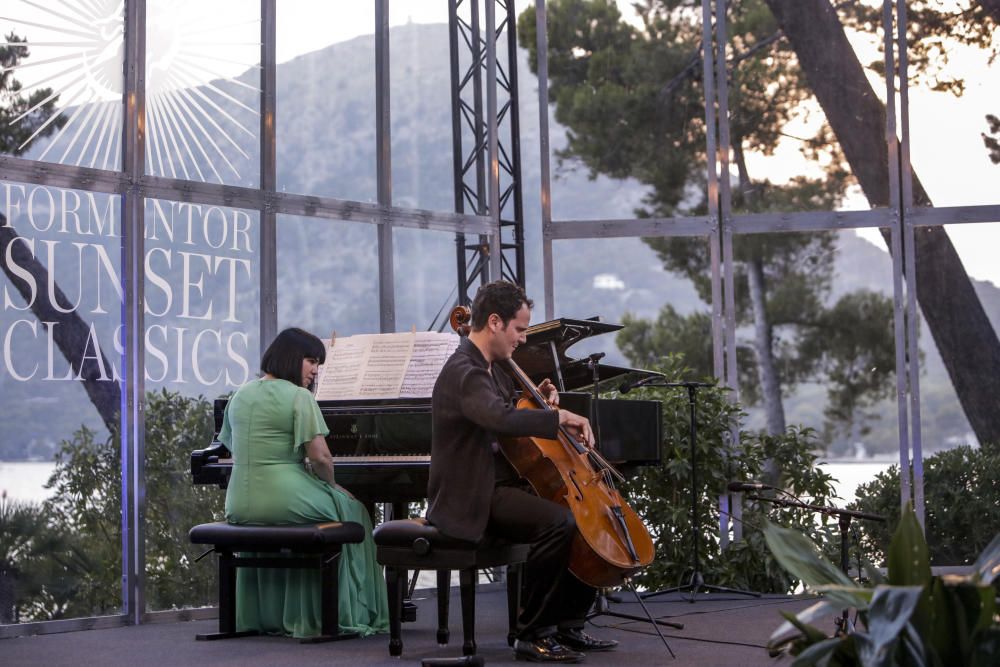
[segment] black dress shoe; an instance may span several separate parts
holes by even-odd
[[[555,635],[558,642],[565,646],[577,651],[604,651],[613,649],[618,645],[618,641],[601,639],[592,636],[580,629],[574,628],[560,631]]]
[[[514,643],[515,659],[538,662],[579,663],[585,656],[560,644],[554,637],[546,637],[531,641],[518,639]]]

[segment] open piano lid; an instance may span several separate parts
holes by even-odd
[[[560,391],[573,391],[593,384],[592,372],[588,367],[588,357],[576,360],[566,354],[568,348],[580,341],[593,336],[614,332],[624,328],[621,324],[603,322],[598,319],[581,319],[560,318],[528,327],[526,334],[526,343],[515,350],[513,359],[536,383],[548,377],[559,386],[561,377]],[[655,372],[598,363],[600,383],[627,375],[639,377],[660,375]]]

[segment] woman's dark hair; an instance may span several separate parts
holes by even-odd
[[[302,386],[302,363],[305,358],[316,358],[320,364],[325,363],[326,351],[325,346],[319,338],[310,333],[298,328],[288,328],[279,333],[264,352],[261,361],[261,368],[262,372],[293,383],[297,386]]]
[[[502,280],[498,280],[481,286],[478,290],[471,306],[472,316],[471,324],[474,331],[480,331],[485,327],[491,314],[497,314],[501,319],[505,327],[517,313],[524,304],[531,310],[534,301],[528,298],[523,288],[515,284]]]

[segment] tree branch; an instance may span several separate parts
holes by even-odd
[[[88,358],[86,364],[82,363],[82,358],[87,348],[91,329],[76,312],[65,313],[58,310],[50,303],[37,295],[30,305],[31,312],[44,324],[48,322],[54,323],[52,337],[77,377],[81,378],[87,394],[109,431],[113,431],[117,426],[120,405],[119,384],[111,379],[101,380],[102,370],[113,368],[101,351],[99,365],[94,358]],[[12,245],[19,236],[12,226],[6,226],[7,218],[0,213],[0,258],[5,258],[9,252],[17,265],[30,273],[38,286],[45,286],[49,280],[48,270],[35,258],[23,243]],[[6,261],[0,261],[0,267],[27,303],[31,297],[27,284],[14,276]],[[61,290],[55,285],[54,292],[55,301],[62,304],[70,303]]]
[[[979,4],[989,13],[998,24],[1000,24],[1000,0],[978,0]]]

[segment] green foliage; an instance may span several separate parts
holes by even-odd
[[[53,525],[40,505],[9,500],[4,492],[0,497],[0,624],[16,623],[47,619],[58,613],[64,601],[73,595],[72,583],[66,575],[82,575],[88,558],[73,543],[66,528]]]
[[[912,509],[908,506],[902,515],[888,549],[888,584],[877,584],[874,589],[856,587],[847,577],[817,554],[814,545],[797,532],[770,524],[765,531],[767,541],[781,565],[824,599],[797,615],[783,614],[787,620],[770,636],[769,649],[786,651],[797,658],[792,665],[927,665],[931,666],[972,665],[977,667],[996,664],[1000,657],[1000,632],[993,581],[1000,571],[1000,534],[981,553],[968,576],[931,576],[927,545]],[[858,621],[830,637],[814,623],[829,619],[842,607],[855,607]]]
[[[212,403],[201,398],[191,398],[165,390],[147,395],[146,453],[146,596],[150,609],[166,609],[185,606],[202,606],[216,603],[215,571],[211,564],[203,562],[197,565],[192,562],[204,549],[190,544],[187,533],[193,525],[223,519],[224,492],[216,487],[192,485],[190,475],[190,452],[206,447],[211,442],[213,433]]]
[[[700,528],[697,538],[702,573],[710,583],[773,592],[790,592],[798,582],[781,569],[769,551],[759,528],[769,514],[780,523],[814,535],[831,549],[834,543],[831,532],[815,524],[811,514],[774,508],[768,503],[748,501],[743,511],[744,539],[720,551],[718,532],[720,515],[718,499],[731,479],[752,479],[761,475],[766,460],[777,459],[784,463],[780,485],[791,493],[823,503],[833,496],[832,477],[815,466],[815,437],[811,429],[791,429],[779,436],[745,432],[738,447],[730,441],[730,426],[742,417],[739,407],[731,403],[725,389],[714,387],[697,391],[697,486],[694,490]],[[649,590],[686,583],[691,563],[691,495],[688,429],[689,403],[686,390],[645,388],[637,392],[641,398],[663,401],[663,424],[662,465],[641,468],[624,488],[634,509],[643,517],[657,544],[656,561],[635,579]],[[653,367],[671,380],[692,379],[692,373],[677,355],[660,359]]]
[[[1000,444],[984,444],[978,449],[965,446],[939,452],[924,459],[924,489],[925,523],[931,563],[938,565],[969,565],[989,543],[1000,523]],[[888,527],[896,524],[900,518],[900,489],[899,468],[898,464],[877,475],[875,479],[857,489],[857,499],[850,508],[886,516],[889,523],[862,522],[860,545],[866,559],[874,563],[885,563],[891,538]]]
[[[54,494],[41,505],[0,506],[0,603],[5,581],[10,582],[13,590],[10,616],[23,620],[45,620],[118,613],[121,607],[121,446],[117,432],[102,441],[95,440],[93,431],[83,427],[61,445],[55,459],[57,465],[48,483]],[[212,604],[216,596],[214,568],[192,562],[200,551],[188,542],[187,533],[193,524],[222,519],[224,494],[217,489],[191,485],[188,472],[190,452],[208,445],[213,431],[211,404],[202,398],[193,398],[164,390],[147,394],[145,456],[146,606],[152,610]]]

